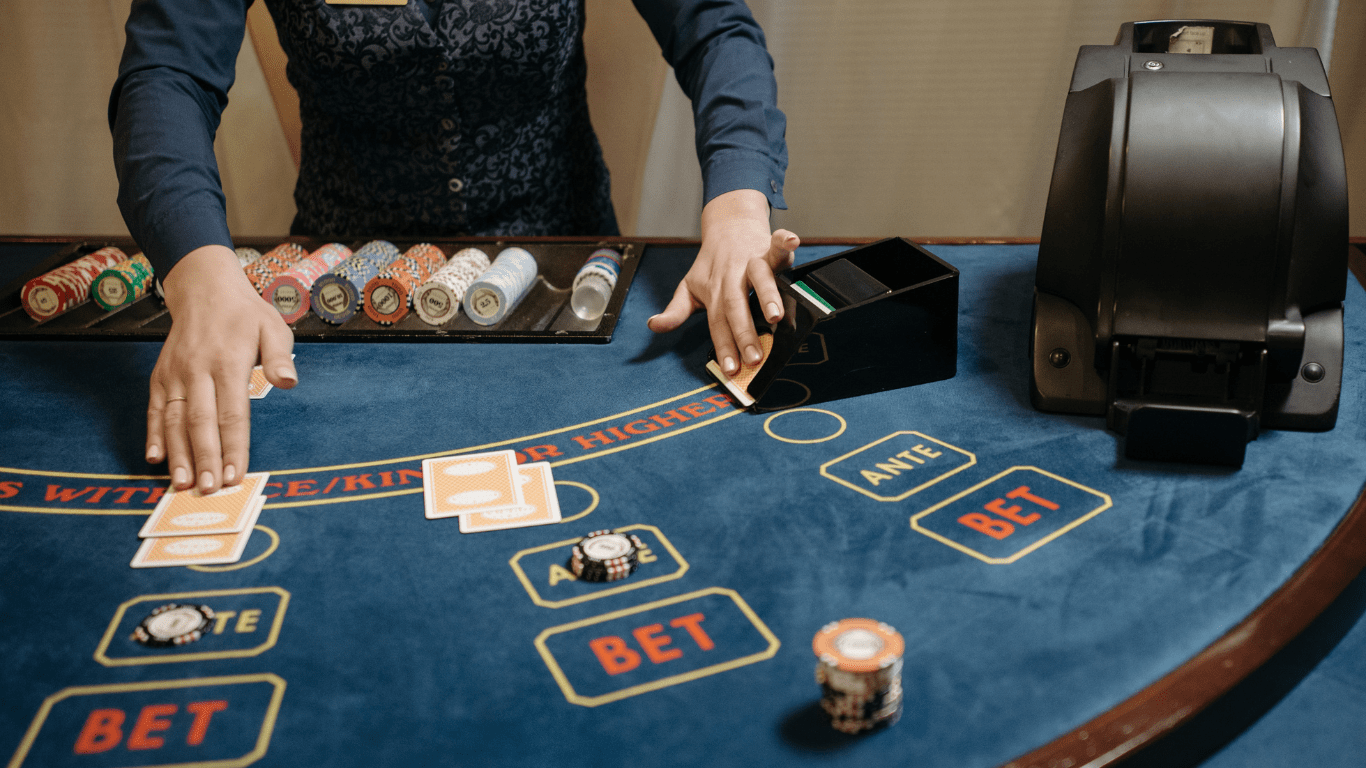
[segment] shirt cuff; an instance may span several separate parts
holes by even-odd
[[[164,279],[181,258],[197,248],[207,245],[222,245],[230,249],[234,248],[222,209],[212,206],[201,206],[190,208],[178,208],[174,215],[167,216],[151,226],[140,239],[139,244],[160,279]]]
[[[773,209],[788,209],[783,196],[784,170],[765,154],[746,150],[728,149],[715,152],[708,160],[702,170],[704,191],[704,205],[719,195],[739,189],[754,189],[764,193]]]

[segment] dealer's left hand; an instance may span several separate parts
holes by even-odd
[[[785,229],[770,232],[768,200],[757,190],[741,189],[722,194],[707,203],[701,214],[702,245],[694,264],[679,285],[664,311],[650,318],[647,324],[653,332],[662,333],[675,329],[698,309],[705,309],[717,359],[725,373],[734,374],[739,368],[739,354],[747,362],[756,364],[762,357],[748,303],[748,292],[753,289],[767,320],[775,322],[783,317],[783,303],[774,278],[774,273],[791,265],[800,238]]]

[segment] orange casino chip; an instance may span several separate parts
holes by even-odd
[[[904,652],[904,641],[900,633],[890,626],[872,619],[850,618],[827,624],[813,637],[813,650],[820,660],[839,671],[857,673],[871,673],[893,665],[900,660]]]
[[[244,271],[258,294],[262,294],[277,276],[289,270],[297,263],[308,257],[308,251],[301,245],[294,243],[282,243],[245,266]]]
[[[423,243],[409,248],[403,255],[365,285],[363,308],[369,318],[382,325],[390,325],[397,322],[407,315],[410,310],[414,291],[446,263],[445,254],[434,245]]]

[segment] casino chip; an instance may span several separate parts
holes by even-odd
[[[262,296],[278,310],[286,322],[291,324],[302,318],[308,311],[311,305],[311,290],[315,281],[338,265],[352,256],[352,250],[340,243],[330,243],[321,247],[282,273],[277,274],[262,291]]]
[[[870,619],[852,618],[826,624],[813,638],[813,649],[818,658],[815,675],[822,688],[822,709],[830,716],[832,727],[842,732],[852,734],[895,723],[901,716],[903,699],[901,672],[903,666],[904,640],[896,630],[887,624]]]
[[[96,278],[102,272],[128,259],[120,249],[111,246],[101,249],[33,279],[24,285],[20,293],[20,301],[27,314],[34,320],[41,322],[63,313],[84,302],[90,298],[91,288]]]
[[[413,294],[413,305],[420,318],[429,325],[441,325],[453,319],[459,311],[467,289],[490,268],[489,256],[480,249],[470,247],[460,250],[440,269],[429,277]]]
[[[422,283],[439,270],[446,262],[444,253],[434,245],[422,243],[412,247],[385,269],[369,280],[364,287],[363,309],[368,317],[381,326],[392,325],[405,317],[412,306],[413,294]]]
[[[575,576],[585,581],[596,582],[608,582],[628,578],[638,566],[638,551],[644,548],[644,543],[637,535],[617,533],[606,529],[589,533],[573,546],[570,563],[571,569]]]
[[[462,305],[467,316],[476,323],[483,326],[494,325],[509,315],[522,299],[528,294],[538,275],[538,265],[534,257],[526,250],[518,247],[509,247],[500,252],[491,265],[465,292]]]
[[[128,259],[123,261],[99,273],[94,282],[91,292],[97,304],[107,311],[112,311],[131,304],[143,296],[151,286],[154,278],[152,266],[143,254],[139,253]]]
[[[334,267],[331,271],[318,277],[311,287],[310,303],[315,314],[328,323],[335,324],[345,323],[358,311],[365,287],[369,281],[401,256],[399,249],[388,241],[376,240],[365,244],[350,257]]]
[[[147,647],[166,647],[182,645],[198,641],[211,624],[215,615],[212,609],[204,605],[196,605],[169,603],[152,611],[134,630],[131,638]]]
[[[308,251],[302,246],[296,243],[282,243],[271,250],[246,264],[243,269],[257,293],[263,293],[268,285],[279,275],[287,271],[300,261],[308,257]]]

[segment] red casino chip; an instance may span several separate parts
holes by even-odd
[[[89,299],[91,287],[100,273],[126,260],[127,256],[117,247],[105,247],[31,280],[21,289],[20,300],[26,312],[33,320],[41,322],[61,314]]]

